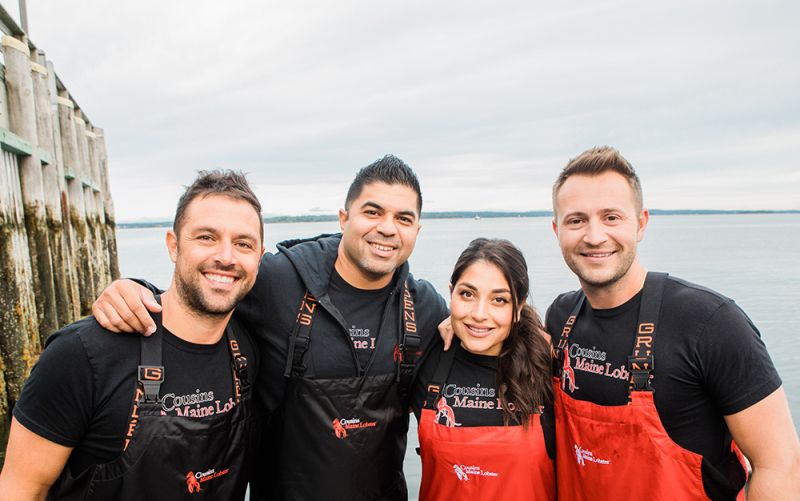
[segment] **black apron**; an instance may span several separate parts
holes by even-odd
[[[251,465],[252,445],[251,391],[247,372],[247,361],[240,351],[232,329],[227,326],[226,333],[232,357],[232,370],[236,388],[237,404],[226,413],[202,418],[194,418],[162,415],[158,392],[165,375],[161,362],[162,336],[161,313],[153,313],[157,328],[153,335],[141,338],[141,364],[138,369],[137,402],[132,411],[128,429],[134,429],[131,438],[121,456],[111,463],[95,465],[73,478],[68,465],[48,495],[47,500],[171,501],[180,499],[203,500],[244,500]]]
[[[279,424],[273,431],[279,433],[276,446],[278,451],[273,499],[282,500],[370,501],[407,499],[407,488],[402,469],[405,452],[409,418],[408,390],[410,386],[420,339],[416,330],[413,302],[404,283],[403,293],[398,344],[395,354],[397,373],[372,376],[363,375],[369,366],[361,368],[354,350],[353,354],[360,377],[315,380],[311,358],[303,359],[309,345],[311,328],[318,304],[308,292],[304,298],[290,343],[286,374],[289,379],[281,406],[276,411]],[[387,301],[387,308],[395,298],[392,294]],[[319,333],[315,335],[341,335],[341,333]]]

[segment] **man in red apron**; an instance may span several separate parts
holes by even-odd
[[[267,415],[251,485],[251,499],[368,501],[408,499],[402,468],[408,428],[409,388],[415,367],[436,337],[436,326],[449,315],[444,301],[430,283],[412,277],[407,260],[413,250],[420,227],[422,200],[419,183],[411,168],[395,156],[388,155],[358,171],[339,214],[341,234],[278,243],[278,253],[265,253],[256,285],[237,307],[233,318],[240,320],[259,344],[261,362],[256,389],[257,403]],[[107,326],[143,332],[150,320],[146,312],[135,325],[120,323]],[[118,301],[108,299],[114,286],[106,290],[93,308],[101,310]],[[128,304],[137,303],[141,313],[140,290],[135,290],[121,302]]]
[[[249,370],[257,369],[256,349],[239,323],[231,318],[234,307],[252,287],[264,249],[260,204],[241,173],[215,171],[201,174],[180,200],[173,230],[166,235],[170,257],[176,265],[171,286],[159,299],[164,309],[152,317],[157,331],[150,337],[111,335],[91,316],[52,334],[16,405],[5,463],[0,480],[0,499],[8,501],[49,499],[58,500],[173,500],[177,499],[236,500],[244,499],[254,451]]]
[[[615,149],[606,147],[590,150],[569,162],[553,188],[554,228],[566,263],[579,278],[581,290],[559,296],[547,311],[546,326],[554,341],[554,371],[556,375],[556,467],[559,500],[742,500],[747,473],[742,452],[752,467],[748,500],[800,498],[800,446],[781,383],[755,326],[732,301],[711,290],[662,274],[648,272],[637,259],[637,244],[643,237],[650,213],[643,208],[640,182],[630,164]]]

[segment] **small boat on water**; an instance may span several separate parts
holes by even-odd
[[[474,217],[475,220],[480,220],[481,218],[479,215],[475,215],[475,219]]]

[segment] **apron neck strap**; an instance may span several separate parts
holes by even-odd
[[[569,336],[579,313],[586,299],[583,290],[578,290],[577,295],[576,302],[559,336],[557,344],[553,349],[553,373],[555,377],[561,377],[563,370],[564,361],[567,354]]]
[[[399,370],[398,376],[400,395],[404,399],[408,397],[416,365],[416,356],[421,344],[421,339],[417,330],[414,303],[407,286],[407,282],[403,282],[401,323],[401,327],[403,334],[402,340],[398,346]]]
[[[162,317],[162,312],[154,313],[150,313],[156,325],[156,330],[150,337],[140,336],[141,355],[137,373],[139,382],[143,389],[143,393],[139,403],[156,404],[159,400],[159,394],[161,385],[164,381],[164,368],[162,364],[162,340],[163,336]],[[156,294],[155,299],[161,305],[161,296]]]
[[[667,273],[648,272],[644,283],[639,311],[639,316],[632,355],[628,356],[628,370],[631,375],[628,393],[629,404],[632,391],[653,391],[650,381],[654,367],[654,361],[653,350],[656,332],[656,327],[659,315],[664,286],[667,277]]]
[[[447,351],[443,351],[440,357],[439,362],[430,383],[428,384],[426,397],[423,408],[435,410],[435,406],[436,402],[441,395],[448,378],[456,352],[461,348],[459,343],[457,343]]]
[[[314,377],[313,367],[309,367],[303,360],[303,358],[310,345],[310,338],[311,326],[314,319],[318,303],[310,292],[307,289],[301,303],[300,308],[296,319],[294,331],[288,340],[289,346],[288,352],[290,356],[288,357],[284,373],[284,377]]]

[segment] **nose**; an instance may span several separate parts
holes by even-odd
[[[377,227],[377,231],[383,235],[388,236],[392,236],[396,234],[397,230],[394,217],[392,214],[385,214],[380,220]]]
[[[591,246],[598,246],[604,243],[607,239],[607,235],[604,227],[601,222],[592,220],[590,220],[585,227],[584,242]]]
[[[225,239],[221,239],[217,245],[216,254],[216,260],[221,263],[226,265],[232,263],[234,257],[233,246],[233,242],[229,241]]]
[[[479,322],[486,320],[489,317],[488,312],[488,306],[484,300],[480,300],[475,302],[471,315],[473,319]]]

